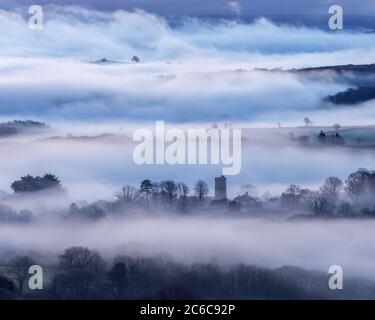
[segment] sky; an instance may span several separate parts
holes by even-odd
[[[331,4],[335,4],[342,5],[347,14],[374,15],[375,7],[374,1],[370,0],[265,0],[246,0],[238,1],[216,0],[147,0],[57,0],[53,1],[49,0],[38,0],[38,4],[42,5],[46,4],[65,5],[77,5],[84,6],[100,10],[105,10],[130,9],[139,8],[159,14],[164,15],[197,15],[228,14],[239,13],[247,15],[294,14],[327,14],[328,8]],[[35,0],[0,0],[0,5],[6,8],[11,8],[20,5],[27,5],[35,4]]]

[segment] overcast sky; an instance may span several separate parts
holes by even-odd
[[[8,9],[18,5],[45,4],[70,4],[81,5],[98,9],[103,10],[130,9],[139,8],[161,14],[225,14],[237,12],[244,14],[266,15],[273,14],[327,14],[329,5],[334,4],[342,5],[346,14],[354,14],[375,15],[375,0],[274,0],[243,0],[239,1],[217,0],[113,0],[11,0],[0,0],[1,7]]]

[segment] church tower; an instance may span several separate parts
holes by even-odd
[[[215,200],[222,200],[227,198],[227,190],[226,181],[226,177],[222,175],[223,176],[217,177],[215,179]]]

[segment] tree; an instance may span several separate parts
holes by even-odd
[[[161,184],[156,182],[155,182],[153,183],[152,184],[151,192],[152,198],[152,200],[154,204],[157,204],[157,199],[158,201],[161,190]]]
[[[131,60],[132,62],[139,63],[140,62],[140,58],[137,56],[133,56]]]
[[[202,201],[207,194],[209,193],[209,189],[207,183],[202,180],[199,180],[196,184],[194,188],[195,193],[200,201]]]
[[[343,201],[339,206],[337,210],[337,215],[346,218],[351,218],[356,216],[356,213],[353,206],[349,202]]]
[[[22,294],[24,290],[24,287],[26,282],[29,278],[29,273],[28,273],[30,266],[34,265],[35,263],[33,259],[27,256],[15,256],[17,257],[13,258],[10,264],[10,274],[12,274],[16,280],[20,294]]]
[[[84,269],[89,270],[95,273],[100,273],[104,272],[105,268],[105,262],[97,252],[89,250],[88,248],[80,247],[72,247],[65,250],[63,254],[59,255],[59,267],[61,270]]]
[[[179,197],[182,198],[186,199],[188,194],[189,194],[190,190],[188,186],[184,183],[181,182],[177,184],[178,192]]]
[[[51,287],[52,292],[59,298],[66,299],[95,299],[99,297],[106,297],[106,293],[103,289],[105,285],[106,267],[105,262],[98,253],[83,247],[72,247],[65,250],[59,257],[59,268],[58,272],[53,279]]]
[[[238,197],[234,198],[234,201],[240,204],[242,208],[249,210],[247,211],[251,211],[254,209],[258,209],[262,207],[263,205],[262,201],[259,198],[251,196],[246,192],[246,193],[240,196],[236,196]]]
[[[371,209],[367,208],[363,208],[361,211],[361,215],[364,217],[369,218],[373,218],[371,219],[375,218],[375,208]]]
[[[164,287],[157,292],[156,295],[155,299],[160,300],[192,300],[197,299],[197,296],[193,290],[184,286],[173,284],[171,284],[165,287]]]
[[[346,190],[350,196],[355,197],[357,197],[363,194],[367,191],[368,191],[369,182],[371,174],[367,169],[359,169],[355,172],[350,174],[345,182],[346,186]]]
[[[301,192],[302,190],[300,186],[293,184],[292,184],[281,194],[281,198],[280,199],[282,204],[287,207],[290,208],[296,207],[300,204],[301,198]]]
[[[168,180],[169,181],[165,181],[161,182],[161,189],[167,196],[168,200],[172,200],[176,197],[178,188],[177,187],[176,183],[174,181]]]
[[[321,144],[325,144],[327,141],[327,135],[322,131],[324,130],[321,130],[318,136],[318,140]]]
[[[16,288],[14,282],[10,279],[2,275],[0,275],[0,289],[4,289],[11,292],[14,292]]]
[[[58,177],[50,173],[45,173],[42,177],[38,176],[34,177],[29,175],[22,177],[18,180],[14,181],[11,185],[11,187],[15,193],[30,192],[35,192],[43,190],[51,189],[60,190],[62,189],[60,181]]]
[[[185,212],[187,207],[187,195],[188,195],[190,191],[188,186],[184,183],[181,182],[177,184],[178,190],[178,197],[179,195],[178,204],[178,208],[181,212]]]
[[[311,121],[307,116],[306,118],[305,116],[304,121],[306,127],[311,127],[313,125],[313,121]]]
[[[26,223],[30,222],[33,217],[32,211],[28,210],[21,210],[18,214],[15,210],[8,206],[0,204],[0,224],[1,222],[10,223]]]
[[[16,289],[15,285],[13,281],[7,277],[0,274],[0,300],[4,300],[13,299],[15,298],[15,293]]]
[[[326,216],[324,217],[332,216],[334,206],[328,198],[320,195],[311,200],[310,207],[310,208],[313,214],[317,216]]]
[[[28,176],[21,177],[20,180],[18,180],[14,181],[11,185],[11,187],[15,193],[26,192],[31,192],[38,191],[39,189],[37,182],[38,184],[38,179],[31,176],[32,175],[26,175]]]
[[[112,283],[115,288],[115,294],[116,298],[123,298],[125,289],[127,285],[128,281],[128,276],[126,267],[125,263],[121,262],[117,263],[115,263],[111,270],[108,273],[108,277]]]
[[[148,201],[152,192],[153,185],[151,181],[148,179],[141,181],[140,189],[140,193],[145,195],[146,200]]]
[[[340,191],[342,190],[343,184],[342,180],[336,177],[331,177],[327,178],[324,184],[320,189],[322,193],[330,199],[334,200],[335,198],[336,200],[339,195]]]
[[[50,173],[47,173],[43,175],[43,176],[39,181],[40,189],[46,189],[55,188],[60,189],[61,187],[61,183],[58,177]]]
[[[238,202],[234,200],[232,201],[230,201],[228,205],[228,210],[231,212],[240,212],[241,210],[241,204]]]
[[[72,203],[69,208],[69,212],[68,216],[69,218],[80,219],[97,220],[102,218],[105,217],[105,213],[103,209],[98,205],[100,204],[94,203],[80,208],[74,203]]]
[[[133,204],[138,200],[139,194],[138,190],[133,186],[127,185],[125,186],[123,186],[120,191],[119,191],[114,194],[117,199],[117,201],[121,203],[121,204],[125,204],[130,205],[128,204]]]
[[[53,293],[59,298],[64,299],[78,299],[80,300],[97,298],[97,296],[103,296],[104,294],[100,287],[101,279],[96,273],[90,270],[86,269],[69,269],[71,270],[66,270],[62,273],[57,273],[53,279],[51,288]]]

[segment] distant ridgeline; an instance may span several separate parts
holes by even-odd
[[[288,70],[292,72],[302,73],[329,72],[333,72],[339,75],[344,75],[348,73],[353,75],[362,76],[362,80],[367,84],[363,86],[363,82],[361,82],[359,87],[356,86],[360,84],[354,81],[354,88],[349,88],[343,92],[339,92],[334,95],[327,96],[324,100],[325,102],[329,102],[336,105],[352,105],[371,100],[375,98],[375,86],[372,80],[370,79],[363,78],[375,73],[375,64],[371,64],[357,65],[350,64],[346,65],[326,66],[320,67]],[[349,82],[353,82],[352,78]]]
[[[13,135],[28,131],[40,130],[49,128],[49,125],[46,124],[42,122],[29,120],[14,120],[12,121],[4,122],[0,123],[0,136],[4,136]]]
[[[364,87],[359,87],[355,89],[351,88],[348,89],[342,92],[340,92],[334,95],[329,96],[324,100],[334,104],[343,105],[348,105],[355,104],[368,101],[374,99],[375,99],[375,86],[368,86]]]
[[[255,70],[267,72],[281,72],[301,74],[315,74],[325,72],[330,72],[338,74],[344,74],[349,73],[359,75],[367,75],[375,73],[375,63],[373,64],[366,64],[356,65],[352,64],[340,65],[332,65],[316,67],[300,68],[285,69],[277,68],[272,69],[262,68],[255,68]],[[239,69],[240,72],[244,70]]]
[[[315,67],[296,69],[292,69],[289,71],[296,72],[310,72],[329,71],[333,71],[339,73],[347,72],[358,73],[375,73],[375,64],[366,64],[358,65],[349,64],[345,65],[341,65],[327,66]]]

